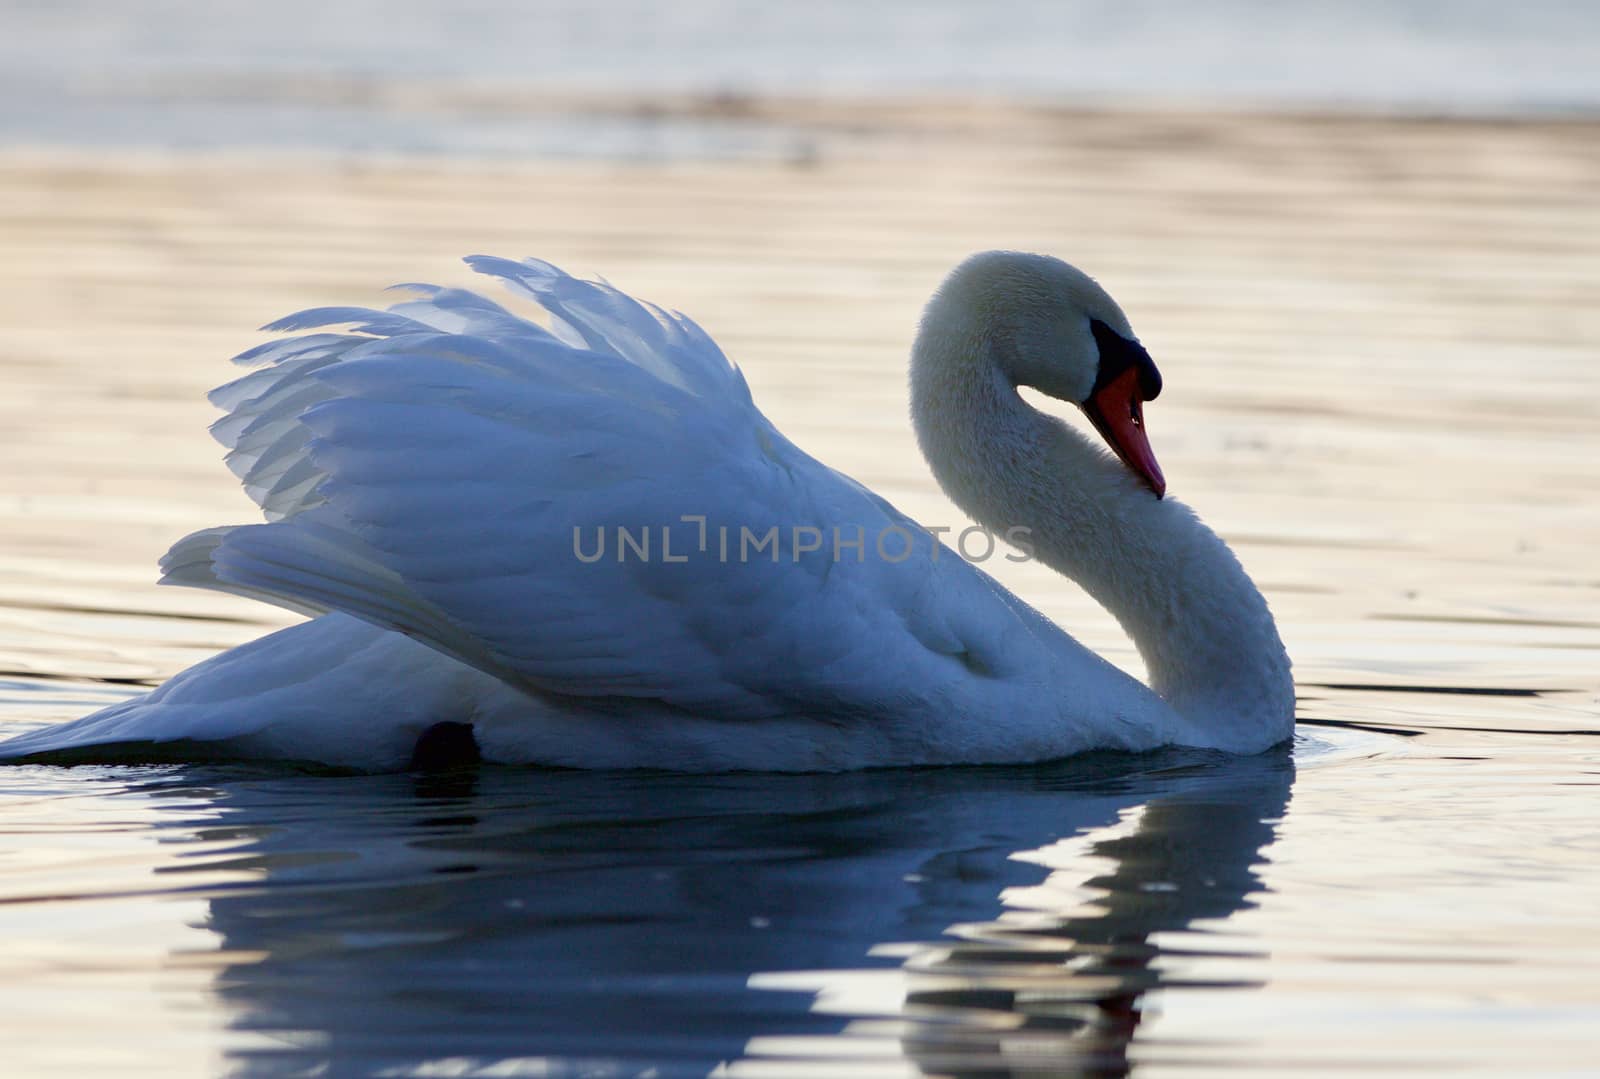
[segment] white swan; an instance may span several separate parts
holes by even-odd
[[[1045,256],[990,251],[958,265],[929,304],[911,356],[912,412],[920,444],[945,492],[980,523],[1018,538],[1111,610],[1136,643],[1151,675],[1151,689],[1102,660],[871,492],[795,448],[756,409],[743,378],[695,323],[533,260],[469,259],[545,308],[548,331],[469,291],[409,285],[423,297],[380,312],[345,307],[309,310],[268,327],[285,331],[354,323],[354,332],[319,332],[269,343],[238,358],[259,368],[211,395],[228,413],[213,429],[269,523],[203,530],[178,542],[163,562],[166,582],[253,596],[317,617],[196,665],[149,694],[0,745],[0,756],[290,758],[365,769],[405,768],[425,731],[470,731],[488,761],[696,770],[837,770],[872,766],[1037,761],[1097,748],[1141,750],[1172,743],[1254,753],[1291,736],[1294,701],[1288,660],[1265,602],[1220,538],[1170,499],[1144,434],[1140,404],[1160,390],[1159,375],[1115,302],[1082,271]],[[1081,405],[1125,464],[1114,461],[1071,427],[1023,402],[1018,385]]]

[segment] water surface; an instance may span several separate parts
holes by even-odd
[[[213,150],[239,147],[300,151],[647,159],[676,158],[806,158],[813,151],[805,132],[763,113],[759,103],[774,96],[1124,103],[1163,107],[1347,108],[1511,115],[1592,112],[1600,105],[1600,8],[1569,0],[1347,0],[1343,3],[1151,0],[994,0],[977,6],[960,0],[818,0],[802,5],[686,0],[668,5],[629,0],[482,0],[448,5],[425,0],[283,0],[267,5],[240,0],[54,0],[48,3],[0,2],[0,144]]]
[[[1600,145],[1591,126],[1137,115],[985,107],[964,113],[903,106],[845,111],[880,136],[869,155],[840,131],[838,109],[792,113],[821,149],[805,163],[319,165],[262,159],[0,157],[0,726],[13,731],[86,712],[290,617],[232,598],[153,588],[154,560],[176,536],[250,513],[205,436],[203,390],[228,376],[221,360],[257,340],[247,328],[309,303],[374,302],[391,280],[467,281],[453,257],[471,250],[536,253],[693,313],[742,364],[763,407],[798,443],[930,522],[959,524],[918,460],[905,420],[904,356],[919,305],[950,263],[979,246],[1053,250],[1093,270],[1126,305],[1168,383],[1147,417],[1173,491],[1215,523],[1265,589],[1295,660],[1302,726],[1294,749],[1241,760],[1184,751],[1026,767],[709,778],[492,769],[461,778],[329,776],[249,768],[7,768],[0,775],[0,1025],[15,1074],[775,1076],[1570,1073],[1592,1066],[1600,883],[1600,620],[1594,461],[1600,458]],[[1038,566],[987,567],[1110,659],[1137,671],[1131,647],[1085,598]]]

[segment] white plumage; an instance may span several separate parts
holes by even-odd
[[[315,617],[198,665],[148,695],[0,746],[5,757],[68,752],[288,758],[369,769],[403,768],[420,733],[438,721],[468,722],[486,759],[596,767],[807,770],[883,765],[1041,760],[1092,748],[1143,749],[1174,742],[1255,751],[1288,737],[1293,714],[1288,665],[1263,602],[1220,541],[1177,503],[1160,501],[1079,435],[1016,399],[1018,381],[1082,402],[1100,359],[1086,330],[1093,318],[1132,338],[1120,310],[1086,277],[1057,260],[988,254],[962,265],[930,306],[912,368],[919,434],[945,489],[986,525],[1032,527],[1041,558],[1076,576],[1125,623],[1145,654],[1161,697],[1098,658],[865,488],[798,450],[759,413],[739,372],[695,323],[534,260],[469,259],[547,311],[545,329],[470,291],[405,285],[420,297],[384,310],[314,308],[268,327],[296,332],[349,323],[350,333],[314,332],[266,344],[237,358],[255,369],[210,396],[227,414],[212,429],[267,523],[204,530],[179,541],[163,561],[164,581],[260,598]],[[1155,581],[1127,572],[1131,551],[1150,564]],[[618,527],[651,545],[619,550]],[[752,545],[777,528],[776,556]]]

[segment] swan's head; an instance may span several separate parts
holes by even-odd
[[[1054,257],[994,250],[972,256],[955,268],[931,301],[922,331],[978,343],[1014,386],[1025,386],[1080,407],[1119,458],[1160,498],[1166,485],[1144,430],[1143,404],[1159,395],[1162,379],[1148,353],[1138,342],[1124,313],[1107,292],[1085,273]]]

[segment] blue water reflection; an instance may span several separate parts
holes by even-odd
[[[909,1060],[942,1074],[1002,1075],[1021,1047],[1033,1061],[1089,1074],[1121,1073],[1150,989],[1181,990],[1153,936],[1232,915],[1262,887],[1255,871],[1289,800],[1295,769],[1287,752],[1240,760],[1187,751],[1137,757],[1107,755],[1036,767],[891,771],[832,776],[719,776],[492,770],[453,776],[301,777],[224,769],[190,770],[158,780],[146,793],[171,798],[173,839],[196,848],[165,872],[233,870],[259,876],[212,896],[208,926],[232,956],[215,983],[234,1028],[271,1036],[235,1057],[241,1074],[604,1074],[699,1075],[750,1054],[805,1052],[811,1037],[886,1030]],[[814,1010],[814,994],[763,989],[803,970],[814,981],[873,969],[899,972],[900,989],[851,1015]],[[809,1074],[849,1068],[853,1043],[881,1058],[883,1045],[846,1037]]]

